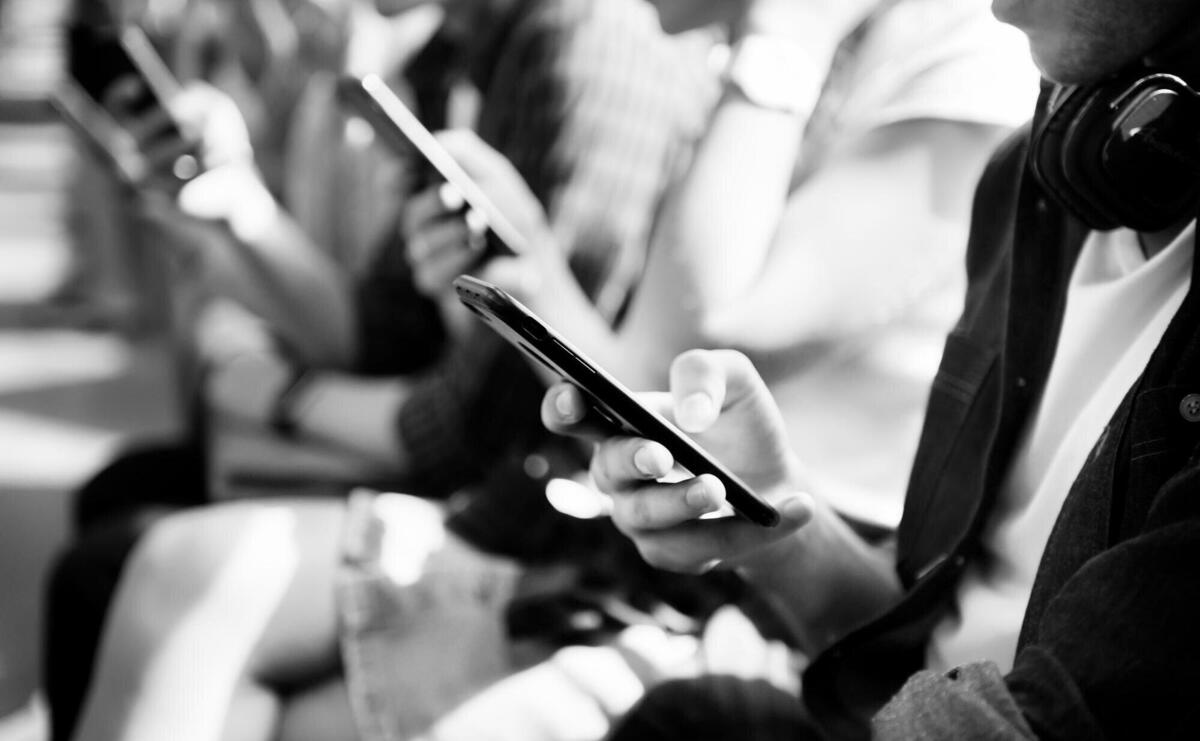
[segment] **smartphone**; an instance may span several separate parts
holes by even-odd
[[[398,154],[405,156],[414,151],[445,181],[453,185],[462,195],[466,208],[476,211],[483,216],[488,226],[485,254],[519,255],[526,249],[524,238],[499,209],[415,115],[378,75],[370,74],[361,78],[345,76],[339,80],[338,97],[370,123],[374,129]]]
[[[133,139],[98,105],[70,79],[63,79],[50,93],[50,103],[60,118],[80,141],[113,172],[122,185],[132,188],[137,186],[145,177],[145,165]]]
[[[464,274],[453,282],[460,301],[492,328],[527,356],[577,386],[586,396],[597,413],[605,420],[626,433],[661,443],[670,451],[676,462],[695,475],[706,473],[714,475],[724,484],[728,501],[736,513],[761,526],[775,526],[780,518],[778,511],[754,492],[742,481],[670,422],[638,401],[632,393],[511,296],[494,285]]]
[[[124,155],[111,156],[113,140],[105,133],[105,123],[114,123],[113,115],[143,115],[168,110],[165,102],[179,92],[180,85],[143,31],[137,26],[113,27],[74,23],[68,30],[68,72],[78,89],[62,84],[55,101],[65,120],[96,147],[110,149],[107,159],[120,161]],[[182,153],[172,165],[172,174],[181,184],[199,174],[201,169],[197,153],[194,149]],[[122,112],[109,109],[114,86],[131,77],[140,83],[132,97],[124,101]],[[186,141],[188,138],[167,114],[161,118],[161,126],[143,146],[158,140]],[[88,102],[108,114],[108,119],[87,112]]]

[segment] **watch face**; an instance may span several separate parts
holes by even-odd
[[[749,101],[762,107],[789,112],[811,111],[821,90],[824,78],[814,69],[814,65],[797,44],[785,40],[757,35],[743,37],[736,45],[725,73],[726,81],[736,86]]]

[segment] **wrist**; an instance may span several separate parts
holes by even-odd
[[[268,411],[268,425],[281,436],[290,439],[296,437],[300,428],[298,414],[300,403],[313,381],[313,376],[308,368],[301,366],[293,367],[276,394]]]
[[[231,162],[205,171],[186,184],[178,194],[178,206],[184,213],[197,218],[223,222],[238,239],[244,242],[254,241],[270,230],[277,220],[280,208],[253,165],[242,162]]]
[[[226,215],[226,220],[232,232],[241,240],[245,242],[255,241],[270,230],[279,217],[279,207],[273,196],[254,170],[249,170],[242,181],[243,187],[238,189]]]

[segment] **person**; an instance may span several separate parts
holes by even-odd
[[[1200,18],[1193,2],[1144,4],[1118,0],[1021,3],[995,1],[994,13],[1027,33],[1034,59],[1047,80],[1033,123],[998,149],[976,192],[967,262],[969,281],[965,309],[945,346],[897,537],[884,548],[868,546],[837,520],[788,447],[777,410],[745,355],[725,350],[685,352],[673,364],[668,392],[653,401],[772,500],[782,515],[783,525],[768,530],[733,519],[700,519],[724,501],[719,484],[705,477],[658,484],[672,462],[661,445],[597,429],[577,391],[563,384],[548,390],[542,418],[552,429],[599,439],[590,470],[613,501],[613,519],[652,564],[691,572],[724,563],[784,602],[810,657],[801,695],[720,676],[666,685],[647,696],[615,738],[971,738],[1183,737],[1195,726],[1200,585],[1194,565],[1200,540],[1194,497],[1197,405],[1194,385],[1197,332],[1195,220],[1198,209],[1196,91]],[[1165,109],[1144,105],[1155,98],[1181,102]]]
[[[354,714],[364,733],[420,732],[462,699],[462,674],[471,680],[465,687],[473,692],[520,666],[496,655],[497,614],[516,592],[513,563],[495,558],[483,560],[472,548],[448,536],[443,543],[438,528],[410,501],[387,497],[355,496],[347,507],[335,501],[279,504],[263,508],[238,504],[171,517],[156,527],[131,562],[108,639],[106,654],[152,657],[174,645],[170,626],[180,615],[192,613],[203,624],[218,617],[204,602],[166,600],[159,605],[167,610],[157,629],[123,617],[126,610],[145,613],[147,605],[163,600],[162,586],[182,584],[176,564],[187,561],[189,576],[184,580],[205,591],[212,582],[200,574],[223,571],[227,557],[240,554],[229,549],[230,538],[248,543],[257,539],[253,533],[270,520],[284,529],[262,536],[290,540],[292,532],[305,544],[294,552],[289,545],[283,552],[290,553],[304,562],[295,572],[285,563],[269,579],[279,577],[290,584],[279,591],[261,590],[254,596],[265,600],[256,614],[262,620],[246,621],[248,635],[258,636],[238,645],[254,655],[257,677],[277,677],[283,671],[292,686],[314,687],[315,677],[303,671],[311,667],[326,666],[340,636],[347,681],[357,704]],[[984,104],[971,116],[936,104],[932,97],[920,105],[897,92],[904,89],[904,80],[877,93],[881,109],[886,102],[896,105],[888,115],[911,116],[914,124],[926,116],[965,119],[960,147],[950,147],[957,156],[946,157],[955,178],[971,181],[983,151],[997,136],[1005,115]],[[473,497],[472,502],[489,502],[493,517],[473,517],[476,529],[454,531],[469,536],[469,544],[503,552],[510,544],[494,545],[497,531],[517,532],[516,544],[529,556],[530,541],[540,539],[521,515],[539,499]],[[966,71],[989,67],[963,51],[967,46],[942,49],[938,64],[913,65],[913,76],[952,87],[947,80],[968,78]],[[975,39],[992,43],[976,48],[997,68],[1011,47],[1006,41],[996,43],[987,26],[977,24],[981,7],[972,7],[966,15],[945,7],[948,28],[973,28]],[[415,552],[419,558],[429,557],[426,573],[430,575],[412,588],[380,593],[359,587],[380,577],[405,586],[413,576],[382,556],[398,547],[400,554]],[[336,630],[334,590],[327,585],[335,581],[331,566],[337,562],[337,531],[343,528],[354,545],[344,552],[350,566],[340,575],[340,602],[344,624],[340,633]],[[148,658],[130,668],[110,659],[99,678],[100,687],[119,688],[124,683],[122,671],[153,671]],[[879,27],[888,30],[887,37],[923,28],[913,22],[921,17],[905,11]],[[287,604],[280,616],[301,611],[311,618],[288,625],[273,620],[270,604],[279,598]],[[780,118],[789,137],[797,138],[805,120],[797,113]],[[602,729],[605,713],[617,713],[629,694],[597,716],[595,706],[588,713],[588,724]],[[431,660],[427,652],[438,651],[439,671],[417,673],[408,668]],[[931,146],[939,130],[943,135],[955,129],[934,124],[916,147]],[[446,143],[462,154],[464,146],[487,151],[470,142],[474,139],[449,136]],[[302,644],[313,651],[310,664],[281,647]],[[896,120],[863,115],[860,121],[868,131],[871,126],[885,127]],[[520,692],[524,676],[517,676],[515,686],[500,682],[499,696],[511,697],[507,687],[516,686]],[[415,216],[418,225],[437,219],[437,208]],[[395,650],[383,652],[384,644],[406,638],[398,656]],[[298,676],[281,667],[295,658],[302,665]],[[423,711],[412,709],[424,699],[441,703]],[[577,713],[565,724],[577,729],[585,717]],[[464,663],[448,665],[450,646]],[[841,20],[848,27],[859,19],[852,11]],[[847,28],[835,27],[828,31],[835,41]],[[596,653],[567,652],[564,656],[590,658]],[[479,716],[464,722],[480,733]],[[322,692],[335,692],[336,683],[320,685]],[[454,524],[461,525],[466,519],[455,509]],[[424,203],[443,197],[434,190]],[[846,166],[866,167],[851,157]],[[436,733],[454,733],[446,723]],[[305,573],[304,579],[292,582],[292,574]],[[899,146],[904,139],[881,137]],[[371,605],[391,605],[393,608],[372,610]],[[794,163],[786,163],[785,182]],[[314,601],[295,608],[304,597]],[[268,510],[282,515],[259,517]],[[270,565],[253,563],[254,571]],[[874,62],[883,67],[888,55]],[[905,179],[891,172],[896,184]],[[439,281],[426,282],[435,291]],[[937,72],[921,77],[931,67]]]
[[[632,278],[624,253],[642,248],[654,204],[692,122],[700,120],[705,98],[692,95],[691,65],[676,65],[676,46],[665,43],[647,8],[632,2],[446,3],[446,18],[469,13],[468,29],[486,28],[493,37],[484,45],[475,34],[468,46],[472,74],[483,89],[479,126],[481,133],[516,161],[552,210],[585,286],[618,295],[613,286]],[[505,461],[499,474],[485,468],[488,459],[529,448],[528,437],[548,438],[531,405],[541,392],[516,353],[485,332],[475,332],[471,339],[455,338],[456,351],[432,374],[416,379],[402,409],[375,403],[381,429],[367,438],[374,451],[387,444],[387,456],[412,469],[406,479],[414,489],[432,496],[472,480],[484,469],[510,487],[542,485],[541,472],[526,473],[525,452]],[[236,726],[271,733],[287,691],[286,733],[314,733],[314,711],[303,709],[331,698],[325,680],[338,687],[335,641],[319,630],[325,623],[303,619],[294,623],[299,634],[312,636],[317,652],[276,653],[242,682],[246,711],[229,713]],[[121,592],[111,622],[116,648],[102,651],[99,671],[79,731],[99,737],[139,733],[143,722],[170,719],[173,698],[168,694],[134,700],[120,674],[150,652],[120,643],[125,630],[150,637],[141,618],[123,614]],[[405,346],[393,330],[410,316],[397,311],[397,278],[382,272],[366,280],[359,302],[371,316],[357,316],[371,342],[359,346],[372,373],[430,350],[420,345]],[[280,333],[294,346],[319,348],[304,357],[314,365],[335,362],[349,342],[314,345],[304,337],[340,337],[328,329],[342,320],[310,291],[308,311],[325,312],[319,323],[292,316]],[[308,432],[322,416],[362,439],[360,425],[346,416],[345,397],[311,385],[297,406],[297,427]],[[340,501],[296,505],[302,521],[317,512],[322,535],[306,538],[316,556],[336,552],[337,539],[323,536],[341,528]],[[236,360],[236,371],[216,380],[234,391],[244,390],[251,373],[286,381],[277,358]],[[254,201],[234,195],[227,178],[192,181],[236,209]],[[227,219],[235,235],[250,243],[262,224],[256,221],[249,230],[219,209],[204,214]],[[471,390],[473,386],[504,390],[516,415],[495,407],[493,395]],[[163,539],[153,534],[138,549],[152,552],[170,539],[171,527],[163,522]],[[219,551],[236,528],[221,532],[198,528]],[[220,687],[231,665],[216,662],[207,678]],[[385,269],[403,272],[395,249],[380,254]],[[345,689],[324,721],[344,721]],[[124,581],[136,583],[143,577],[136,555]],[[186,555],[201,571],[211,553],[202,550]],[[333,590],[304,589],[323,606]],[[265,258],[294,256],[295,250],[266,250]],[[639,68],[605,60],[640,58]],[[312,694],[288,691],[311,680]],[[262,403],[245,403],[241,412],[262,411]],[[249,510],[233,506],[220,510],[232,517]],[[198,188],[180,196],[195,206]],[[330,572],[317,567],[310,572],[318,581]],[[212,732],[212,725],[199,724],[195,733]],[[225,631],[218,626],[214,639],[223,640]],[[175,604],[184,614],[189,600]],[[479,422],[494,419],[490,430]],[[324,609],[311,610],[324,620]]]
[[[687,175],[665,200],[637,300],[630,303],[615,334],[592,319],[551,248],[534,260],[492,261],[478,269],[479,275],[509,291],[632,389],[660,385],[672,356],[691,346],[734,346],[746,352],[762,367],[785,415],[791,437],[841,513],[875,529],[894,528],[940,346],[960,306],[968,197],[986,155],[1010,129],[1023,122],[1037,87],[1018,34],[995,23],[982,4],[925,2],[847,3],[836,11],[769,3],[659,3],[664,27],[680,33],[718,18],[730,29],[736,74],[750,77],[758,100],[738,91],[740,80],[728,79]],[[513,214],[532,213],[524,228],[529,234],[544,234],[536,213],[516,197],[520,190],[469,137],[448,140],[454,154]],[[435,287],[459,272],[476,270],[461,240],[451,240],[414,258],[418,281]],[[771,70],[768,64],[800,63],[812,77],[807,87]],[[782,309],[798,296],[805,302],[798,312]],[[761,91],[773,83],[780,91],[772,101]],[[535,246],[555,243],[548,236],[529,240]],[[870,218],[852,219],[851,214],[864,207]]]

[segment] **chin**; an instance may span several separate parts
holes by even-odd
[[[1097,82],[1106,78],[1132,63],[1140,57],[1136,54],[1100,54],[1088,53],[1089,50],[1060,44],[1041,44],[1037,38],[1030,37],[1030,45],[1033,61],[1046,79],[1059,84],[1068,85],[1083,85]]]

